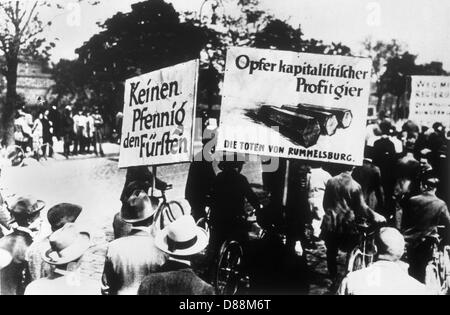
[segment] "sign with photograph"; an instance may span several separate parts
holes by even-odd
[[[152,166],[188,162],[193,160],[193,136],[196,102],[196,94],[199,64],[198,60],[192,61],[146,74],[127,80],[125,84],[124,112],[119,164],[120,168],[136,166]]]
[[[364,150],[372,64],[371,59],[350,57],[322,55],[247,48],[231,48],[227,55],[225,79],[224,84],[218,150],[248,154],[294,159],[311,160],[350,165],[362,165]]]
[[[413,121],[421,125],[431,127],[434,123],[439,122],[448,128],[450,128],[450,76],[411,76],[411,86],[410,113],[409,118]]]

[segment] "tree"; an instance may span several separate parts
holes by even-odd
[[[14,141],[13,136],[14,128],[13,123],[15,110],[18,97],[16,89],[17,87],[17,73],[19,61],[19,55],[22,53],[34,53],[43,46],[44,40],[36,37],[44,31],[44,24],[39,16],[39,8],[48,3],[39,1],[28,2],[18,1],[2,1],[0,5],[0,50],[4,58],[4,62],[1,68],[1,74],[5,76],[7,84],[7,89],[5,102],[0,104],[0,122],[0,139],[2,144],[11,145]]]
[[[89,84],[86,84],[86,77],[90,74],[86,71],[86,67],[78,60],[67,60],[63,59],[54,65],[51,71],[52,77],[55,83],[52,87],[52,94],[57,97],[52,101],[59,107],[69,105],[73,105],[77,103],[86,104],[87,101],[92,93],[89,88]]]
[[[386,72],[388,63],[390,63],[393,59],[398,58],[404,53],[404,48],[397,40],[393,39],[390,42],[378,41],[373,42],[371,38],[367,38],[365,42],[364,41],[364,46],[370,57],[373,61],[373,74],[376,79],[377,85],[377,89],[376,93],[377,97],[377,109],[380,110],[383,98],[384,95],[388,92],[389,88],[386,81],[383,77]],[[399,103],[399,99],[397,99],[397,103]]]
[[[17,92],[17,72],[20,59],[21,56],[34,58],[36,57],[48,59],[50,50],[55,47],[54,43],[48,41],[42,36],[45,28],[51,25],[51,21],[46,21],[42,15],[42,10],[58,10],[64,8],[58,1],[40,0],[21,1],[19,0],[6,0],[0,2],[0,54],[3,58],[3,62],[0,62],[0,72],[6,79],[6,97],[5,102],[0,104],[0,143],[7,145],[14,143],[14,117],[18,99]],[[91,4],[96,4],[96,1],[90,0]],[[80,2],[84,0],[76,0]]]
[[[200,76],[200,90],[215,95],[211,98],[217,101],[220,97],[220,90],[219,85],[223,78],[225,70],[225,58],[227,49],[232,46],[238,46],[297,51],[323,54],[346,55],[352,54],[350,48],[339,43],[325,44],[321,41],[313,39],[305,40],[300,27],[295,28],[287,22],[276,18],[269,12],[262,10],[259,0],[205,0],[200,11],[200,17],[192,12],[185,12],[184,17],[187,22],[202,29],[206,35],[207,43],[203,50],[202,66],[206,69],[213,80],[204,80],[210,84],[203,86]],[[206,15],[204,9],[209,4],[211,8]],[[209,104],[214,103],[209,97]]]
[[[77,50],[79,57],[79,65],[83,67],[86,74],[84,78],[86,84],[93,93],[91,94],[90,105],[97,105],[104,108],[104,112],[108,113],[112,116],[123,108],[124,81],[131,77],[180,63],[199,58],[200,52],[207,42],[206,33],[191,23],[181,22],[179,15],[171,5],[161,0],[149,0],[132,5],[132,10],[128,13],[118,13],[101,24],[102,31],[94,36]]]
[[[255,34],[255,39],[253,45],[254,47],[266,49],[271,49],[286,50],[298,52],[334,55],[340,55],[347,56],[351,55],[351,49],[341,43],[324,44],[323,41],[314,39],[303,39],[304,35],[300,27],[296,28],[284,21],[272,18],[262,30]]]
[[[443,68],[443,64],[438,62],[432,62],[428,64],[418,65],[416,64],[417,56],[405,51],[401,56],[395,57],[388,61],[386,65],[386,70],[381,79],[381,85],[384,93],[390,93],[395,96],[397,100],[394,109],[394,119],[403,118],[407,116],[407,110],[401,107],[401,100],[409,89],[409,77],[415,75],[447,75],[447,72]]]
[[[373,60],[373,74],[376,79],[377,83],[377,92],[376,92],[378,101],[377,105],[377,109],[380,109],[383,97],[386,92],[387,87],[381,79],[384,74],[386,70],[387,65],[392,59],[397,58],[403,54],[404,50],[403,46],[399,42],[394,39],[388,42],[380,41],[375,41],[371,38],[367,38],[363,43],[366,55]]]

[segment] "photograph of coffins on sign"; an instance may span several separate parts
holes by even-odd
[[[218,144],[218,149],[223,151],[262,156],[321,161],[340,164],[361,165],[364,157],[364,145],[372,66],[370,59],[354,57],[333,56],[247,48],[232,48],[228,50],[223,94]]]

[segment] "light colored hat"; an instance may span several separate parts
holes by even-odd
[[[4,269],[6,267],[12,262],[12,255],[7,251],[3,249],[0,249],[0,270]]]
[[[90,237],[89,233],[79,231],[75,224],[69,223],[62,228],[51,235],[49,239],[50,247],[49,249],[44,251],[42,257],[45,262],[52,265],[64,265],[78,260],[91,246]]]
[[[190,256],[200,253],[207,247],[209,240],[207,232],[203,229],[197,226],[193,217],[189,215],[181,217],[169,225],[163,230],[156,235],[155,244],[160,250],[173,256],[179,256],[183,257]]]

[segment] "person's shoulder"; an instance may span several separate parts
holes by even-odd
[[[43,279],[39,279],[32,282],[26,287],[25,292],[24,294],[33,296],[34,295],[42,295],[42,294],[46,289],[51,281],[46,278],[41,278]]]
[[[240,173],[238,173],[237,176],[241,182],[242,181],[244,183],[248,183],[248,180],[246,176]]]
[[[128,248],[127,245],[133,243],[134,237],[130,236],[124,236],[126,237],[119,238],[114,240],[108,244],[108,253],[110,254],[114,253],[118,251],[121,251]]]
[[[135,235],[131,235],[120,238],[113,241],[108,245],[108,255],[110,256],[114,255],[118,253],[125,253],[123,252],[132,253],[147,253],[150,251],[157,251],[157,248],[154,241],[155,241],[154,237],[150,235],[145,235],[139,236]]]
[[[425,285],[414,278],[405,273],[405,287],[408,288],[409,293],[415,295],[434,295],[434,293]]]
[[[316,168],[318,169],[313,169],[311,170],[311,174],[313,174],[318,175],[323,177],[323,178],[328,180],[332,178],[331,174],[325,170],[321,168]]]

